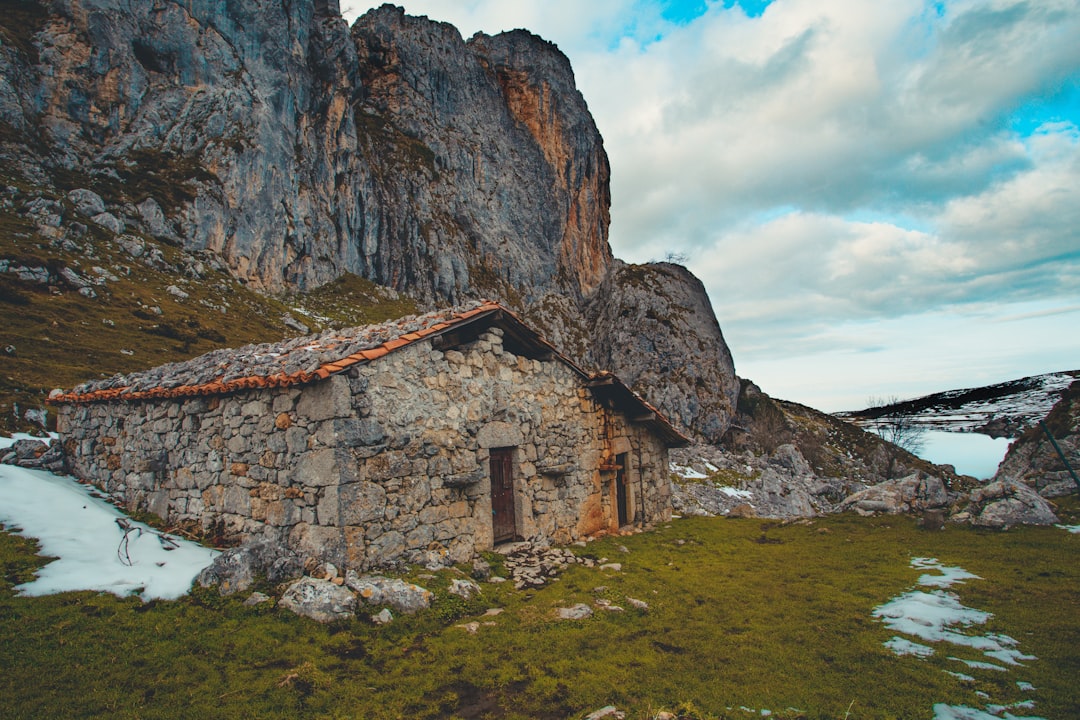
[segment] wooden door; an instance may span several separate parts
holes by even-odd
[[[513,540],[516,536],[516,525],[513,480],[513,448],[497,448],[490,451],[490,472],[493,534],[495,543]]]
[[[615,481],[616,486],[617,516],[619,528],[629,524],[627,481],[627,463],[628,459],[627,454],[618,454],[616,461],[617,467]]]

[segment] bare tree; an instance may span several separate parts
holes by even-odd
[[[922,450],[924,445],[926,428],[915,420],[911,415],[905,414],[898,408],[902,401],[896,396],[885,398],[869,398],[868,403],[868,411],[880,410],[883,412],[876,413],[867,412],[874,418],[872,428],[881,438],[916,455]]]

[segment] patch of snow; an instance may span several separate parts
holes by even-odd
[[[706,479],[708,476],[696,470],[689,466],[684,466],[671,463],[670,467],[672,472],[673,472],[685,479]]]
[[[962,568],[945,566],[934,558],[912,558],[911,566],[916,569],[937,570],[939,575],[922,574],[917,581],[917,585],[941,588],[947,588],[954,584],[963,584],[966,579],[983,579],[978,576],[968,572]]]
[[[1059,524],[1055,526],[1074,534],[1080,534],[1080,525],[1071,525],[1073,526]]]
[[[717,489],[724,494],[730,497],[734,497],[746,499],[752,498],[752,493],[747,490],[741,490],[726,486],[717,486]]]
[[[314,320],[321,324],[329,324],[333,321],[328,317],[322,316],[312,311],[307,310],[301,306],[295,306],[290,308],[295,312]]]
[[[973,676],[963,673],[952,671],[945,670],[945,673],[953,676],[965,682],[973,682],[976,680]]]
[[[928,657],[934,654],[934,649],[928,646],[913,642],[895,635],[893,638],[885,642],[884,646],[890,649],[898,656],[911,655],[919,657]]]
[[[873,610],[872,615],[880,619],[890,629],[929,642],[946,642],[980,651],[988,658],[1011,666],[1021,666],[1021,660],[1036,660],[1035,656],[1023,654],[1016,648],[1018,641],[1001,633],[969,634],[960,630],[985,623],[993,614],[962,605],[957,595],[945,589],[969,580],[981,578],[959,567],[945,566],[934,558],[917,557],[911,559],[911,567],[920,570],[932,570],[937,572],[923,574],[918,581],[918,586],[934,588],[928,591],[915,589],[894,598]],[[934,705],[934,720],[1044,720],[1036,717],[1020,718],[1005,711],[1011,709],[1032,709],[1035,702],[1025,701],[1009,706],[987,704],[985,709],[939,703]],[[899,656],[910,655],[926,657],[934,653],[934,648],[897,636],[883,644]],[[950,660],[962,663],[971,669],[1007,672],[1007,668],[997,664],[949,656]],[[973,682],[976,678],[964,673],[944,671],[962,681]],[[985,701],[990,698],[977,692]]]
[[[1007,710],[1016,709],[1028,710],[1033,709],[1035,705],[1035,701],[1031,700],[1026,700],[1006,705],[1000,705],[994,704],[988,705],[986,709],[994,715],[999,715]]]
[[[964,627],[984,623],[991,617],[990,613],[963,606],[955,594],[938,590],[927,592],[916,590],[905,593],[874,609],[872,615],[881,619],[890,630],[913,636],[928,642],[946,642],[979,649],[984,645],[989,649],[999,649],[999,645],[987,641],[981,637],[965,635],[949,628],[957,625]]]
[[[1017,681],[1016,685],[1020,689],[1026,691],[1035,691],[1037,688],[1029,682],[1021,681]]]
[[[213,561],[218,552],[185,540],[164,535],[144,524],[128,520],[118,509],[94,494],[94,490],[70,477],[58,477],[47,472],[0,465],[0,522],[6,529],[39,540],[41,555],[59,558],[37,571],[37,579],[16,588],[19,592],[33,596],[80,590],[98,590],[122,596],[137,594],[145,601],[153,599],[175,599],[187,593],[199,572]],[[117,521],[122,519],[132,528],[126,534]]]
[[[1045,720],[1045,719],[1033,716],[1015,716],[1008,712],[1003,715],[991,714],[987,711],[960,705],[953,706],[942,703],[934,704],[934,720]]]
[[[995,664],[968,660],[951,656],[948,659],[962,663],[973,669],[990,670],[1006,672],[1007,669]]]

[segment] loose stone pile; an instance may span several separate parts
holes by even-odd
[[[521,542],[497,548],[495,552],[500,552],[505,555],[504,565],[510,575],[516,589],[541,586],[558,575],[561,570],[569,565],[580,564],[590,567],[596,567],[599,563],[592,558],[580,557],[567,549],[526,542]]]

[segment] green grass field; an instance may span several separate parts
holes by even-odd
[[[633,718],[653,718],[661,709],[694,718],[750,718],[768,711],[775,718],[932,718],[934,703],[979,707],[1034,699],[1036,706],[1011,713],[1053,719],[1080,717],[1080,537],[1056,528],[1022,528],[1003,533],[953,527],[939,533],[920,530],[910,518],[834,516],[808,524],[718,519],[675,520],[649,533],[598,541],[576,552],[622,563],[621,573],[573,566],[556,581],[534,592],[485,583],[483,597],[466,602],[445,592],[454,571],[408,576],[437,593],[433,609],[377,628],[364,618],[326,627],[265,605],[252,608],[203,590],[177,602],[147,602],[87,592],[36,598],[19,596],[11,589],[42,564],[32,541],[0,532],[0,648],[0,718],[224,718],[576,718],[611,703]],[[910,566],[911,557],[934,557],[983,577],[952,588],[964,605],[994,614],[979,633],[996,632],[1018,639],[1020,651],[1038,658],[1003,671],[974,670],[951,658],[987,660],[975,650],[940,643],[931,658],[898,657],[882,645],[894,634],[870,615],[875,607],[913,587],[921,572]],[[601,598],[627,609],[576,621],[555,620],[555,608]],[[470,621],[486,622],[475,635],[458,626]],[[647,601],[648,610],[634,610],[627,597]],[[487,608],[504,608],[497,616],[481,617]],[[945,671],[964,672],[975,679],[966,681]]]

